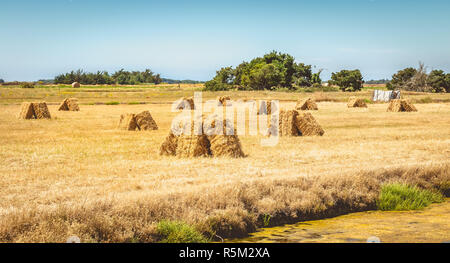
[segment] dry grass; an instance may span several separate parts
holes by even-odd
[[[158,241],[157,223],[162,220],[181,220],[195,226],[206,234],[215,231],[219,236],[242,235],[262,224],[262,215],[269,214],[273,224],[364,210],[374,206],[382,182],[405,182],[425,188],[449,189],[450,123],[450,103],[417,104],[418,112],[404,113],[386,112],[387,104],[375,104],[359,109],[347,109],[346,98],[340,103],[322,101],[313,116],[327,133],[321,137],[281,137],[277,147],[264,147],[260,145],[261,136],[239,136],[246,158],[206,158],[184,159],[159,155],[160,146],[169,131],[171,120],[178,114],[170,112],[171,105],[167,103],[185,95],[173,91],[173,95],[157,99],[146,105],[84,105],[81,112],[58,112],[56,103],[48,106],[53,119],[41,120],[17,120],[20,104],[0,105],[0,216],[0,242],[64,242],[69,236],[78,235],[82,241],[119,242],[135,241],[146,242]],[[149,109],[160,129],[146,133],[133,133],[117,129],[118,116],[124,112],[140,112]],[[268,93],[236,92],[232,97],[238,99],[264,98],[281,100],[284,108],[292,109],[300,95],[292,100],[292,93]],[[216,98],[219,94],[207,93],[204,97]],[[89,102],[89,98],[77,96],[82,101]],[[0,101],[10,103],[10,97]]]

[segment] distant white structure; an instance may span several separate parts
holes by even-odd
[[[393,99],[400,99],[401,97],[400,91],[388,91],[378,90],[374,90],[372,99],[374,102],[379,101],[388,102]]]

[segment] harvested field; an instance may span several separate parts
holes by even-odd
[[[180,158],[173,156],[160,155],[161,144],[166,139],[172,120],[178,113],[172,112],[170,102],[182,96],[176,92],[172,97],[151,98],[146,105],[82,105],[82,111],[73,114],[57,111],[61,98],[54,95],[48,106],[53,118],[45,121],[18,121],[17,114],[21,109],[21,103],[7,93],[0,100],[0,215],[0,242],[65,242],[68,237],[76,235],[84,242],[158,242],[156,224],[162,219],[181,220],[192,225],[207,235],[213,230],[222,237],[241,236],[263,224],[262,219],[265,214],[271,215],[271,225],[371,209],[382,182],[402,181],[428,188],[445,190],[449,186],[450,126],[450,102],[416,104],[418,111],[413,114],[394,114],[385,111],[389,104],[372,104],[363,111],[346,110],[348,97],[337,97],[342,102],[320,102],[313,116],[326,132],[323,136],[305,137],[281,137],[276,147],[263,147],[260,142],[265,136],[238,136],[247,158]],[[158,122],[159,129],[144,135],[117,129],[118,116],[126,112],[141,112],[148,109]],[[258,93],[236,92],[233,97],[245,99],[260,98],[280,99],[282,108],[293,109],[297,100],[286,100],[298,94],[292,93]],[[89,102],[91,97],[101,102],[101,96],[94,92],[88,97],[75,95],[83,102]],[[446,100],[448,95],[422,94],[437,100]],[[204,97],[216,98],[221,93],[213,94]],[[19,89],[17,95],[30,91]]]

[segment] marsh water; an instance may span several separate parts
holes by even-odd
[[[290,242],[288,243],[301,242],[367,242],[367,239],[374,236],[379,238],[381,242],[400,242],[404,243],[413,242],[450,242],[450,197],[445,202],[438,204],[433,204],[423,210],[413,211],[372,211],[355,213],[327,219],[311,221],[307,221],[294,224],[260,229],[246,238],[226,240],[228,242],[260,242],[271,243]]]

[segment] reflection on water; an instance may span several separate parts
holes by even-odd
[[[295,224],[269,228],[263,228],[243,239],[239,239],[225,240],[228,242],[274,242],[278,243],[289,242],[366,242],[368,238],[374,236],[379,238],[383,242],[450,242],[450,199],[446,199],[444,203],[431,205],[423,210],[415,211],[373,211],[350,214],[329,219],[302,222]]]

